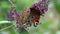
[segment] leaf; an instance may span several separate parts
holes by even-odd
[[[0,31],[4,30],[13,26],[13,24],[9,21],[0,21]]]
[[[9,21],[0,21],[0,24],[8,23],[12,23]]]

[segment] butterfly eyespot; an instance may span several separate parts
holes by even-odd
[[[39,22],[35,23],[38,25]]]

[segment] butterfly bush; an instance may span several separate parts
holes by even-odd
[[[8,19],[9,21],[14,21],[15,20],[16,21],[16,27],[19,32],[22,32],[24,30],[24,27],[26,24],[24,20],[25,17],[27,17],[27,16],[25,16],[25,13],[20,13],[20,12],[18,12],[13,7],[10,12],[8,13]],[[30,9],[30,14],[32,11],[35,11],[33,12],[34,13],[34,12],[39,12],[37,13],[39,16],[45,13],[48,10],[48,3],[46,2],[46,0],[43,0],[39,2],[32,5],[32,6],[29,8]],[[26,13],[26,15],[29,13]],[[36,10],[38,10],[36,11]],[[25,20],[27,20],[25,19]],[[23,16],[24,15],[24,16]]]
[[[20,19],[21,16],[19,11],[18,13],[14,8],[13,6],[10,12],[9,10],[8,17],[9,22],[10,21],[14,21],[16,23],[16,27],[19,32],[23,31],[24,27],[23,29],[23,25]]]
[[[8,13],[8,20],[13,21],[14,19],[13,15],[12,17],[13,13],[9,12],[11,13]]]
[[[47,4],[46,0],[43,0],[39,2],[34,4],[30,7],[30,9],[34,8],[38,8],[40,12],[40,15],[44,14],[48,9],[48,2]],[[35,10],[35,12],[36,12],[36,11]]]
[[[13,21],[16,16],[19,17],[19,13],[18,12],[17,13],[15,9],[11,9],[11,10],[8,14],[8,20]]]

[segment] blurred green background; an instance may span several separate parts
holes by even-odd
[[[7,0],[0,0],[0,34],[60,34],[60,0],[47,0],[49,1],[48,4],[48,11],[44,14],[44,18],[43,16],[41,16],[40,21],[42,24],[39,24],[37,27],[31,26],[29,30],[25,30],[21,33],[18,32],[15,27],[15,24],[8,21],[7,20],[7,14],[10,10],[11,9],[11,5],[9,1]],[[14,2],[15,8],[18,12],[22,12],[24,8],[30,7],[34,2],[37,2],[41,0],[12,0],[13,4]]]

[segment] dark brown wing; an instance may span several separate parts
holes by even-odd
[[[36,6],[32,8],[30,8],[30,15],[32,18],[32,22],[34,23],[34,27],[35,25],[36,27],[39,22],[40,15],[40,11]]]

